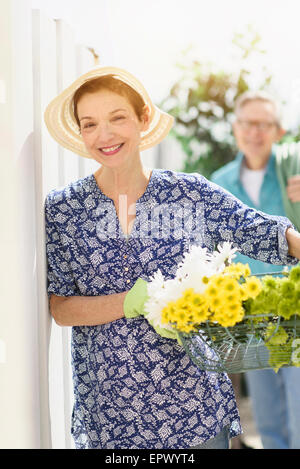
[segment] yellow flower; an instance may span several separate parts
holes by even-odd
[[[241,297],[240,286],[237,281],[231,278],[224,278],[223,284],[218,290],[218,294],[213,298],[208,295],[208,299],[210,306],[213,310],[217,309],[226,305],[229,303],[236,303],[241,301]]]
[[[246,296],[247,294],[247,298],[254,298],[261,292],[262,288],[262,284],[260,280],[257,277],[253,276],[255,277],[250,277],[246,279],[246,281],[243,285],[243,289]]]
[[[170,301],[162,311],[162,323],[172,323],[179,331],[188,332],[196,330],[196,326],[208,319],[210,315],[209,306],[204,295],[195,293],[193,289],[187,289],[177,301]]]
[[[231,327],[242,320],[244,316],[244,311],[240,304],[238,303],[234,303],[230,305],[228,305],[227,306],[215,313],[213,319],[218,322],[221,326],[226,327]]]
[[[191,324],[190,325],[186,324],[182,325],[180,325],[176,327],[179,331],[187,333],[196,331],[195,327]]]
[[[195,293],[189,298],[188,307],[188,308],[190,312],[190,321],[191,321],[198,324],[207,320],[209,316],[209,306],[204,295],[203,295]]]
[[[216,275],[214,279],[215,286],[218,287],[222,287],[222,285],[224,281],[224,276],[223,274],[221,275]]]
[[[251,271],[248,264],[236,263],[237,264],[232,264],[228,266],[224,269],[224,274],[228,274],[237,279],[239,279],[241,277],[248,277],[251,273]]]
[[[226,277],[228,278],[224,278],[224,281],[222,285],[222,289],[224,293],[229,294],[234,294],[238,295],[239,293],[239,286],[238,282],[234,279],[230,278]]]
[[[178,308],[180,309],[176,310],[175,319],[177,323],[179,323],[183,324],[187,322],[189,318],[189,313],[188,309],[184,308]]]
[[[229,293],[224,296],[224,299],[226,304],[229,303],[234,303],[238,300],[236,299],[240,299],[240,293],[238,293],[238,295],[234,293]]]
[[[241,285],[240,286],[240,295],[241,301],[244,301],[248,299],[248,295],[247,290],[248,289],[244,288],[244,284],[243,284]]]
[[[228,314],[233,315],[240,316],[240,315],[242,312],[243,311],[240,303],[232,303],[227,306],[228,312]]]
[[[223,275],[216,275],[212,276],[204,293],[204,295],[209,306],[213,310],[220,307],[222,303],[225,294],[233,293],[231,291],[230,284],[235,285],[236,281],[228,277],[227,278]]]
[[[236,264],[231,264],[233,265],[227,266],[224,270],[224,275],[227,275],[232,278],[239,278],[242,274]]]
[[[210,300],[214,298],[218,295],[218,290],[217,286],[213,283],[210,283],[205,291],[206,297],[210,299]]]
[[[259,292],[261,288],[260,281],[255,277],[249,278],[241,285],[239,281],[240,276],[246,276],[250,272],[248,267],[242,264],[228,267],[226,273],[214,275],[209,278],[205,278],[205,282],[207,280],[207,287],[203,294],[195,293],[194,288],[186,289],[182,295],[178,300],[169,302],[162,312],[162,323],[171,323],[177,330],[188,333],[196,330],[199,325],[208,320],[217,322],[224,327],[231,327],[242,320],[245,313],[241,302],[248,298],[256,296]]]
[[[192,288],[185,290],[182,297],[185,300],[189,300],[193,297],[194,293],[194,289]]]
[[[199,324],[208,320],[211,313],[210,312],[208,304],[204,303],[205,304],[201,305],[194,310],[193,313],[193,321],[197,324]]]
[[[244,272],[243,276],[245,277],[249,277],[247,276],[251,275],[251,270],[248,264],[242,264],[244,268]]]
[[[222,297],[218,296],[217,296],[210,300],[209,305],[211,310],[213,311],[217,311],[223,308],[223,302]]]

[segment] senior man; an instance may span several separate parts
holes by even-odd
[[[275,100],[265,92],[247,92],[240,96],[236,103],[233,130],[239,152],[234,160],[212,174],[212,181],[218,184],[226,189],[248,205],[269,214],[286,216],[284,198],[294,203],[300,201],[300,179],[299,174],[289,178],[284,189],[280,183],[276,169],[276,144],[281,139],[285,132],[282,127],[279,108]],[[253,413],[257,428],[260,434],[264,449],[300,449],[300,369],[292,367],[282,368],[276,373],[272,369],[252,371],[245,373],[249,395],[252,401]],[[234,261],[248,263],[253,274],[280,271],[283,266],[276,266],[257,261],[238,254]]]

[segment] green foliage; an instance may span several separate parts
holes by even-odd
[[[288,334],[283,327],[279,326],[279,327],[275,324],[273,324],[269,323],[266,329],[266,337],[265,342],[270,344],[271,345],[282,345],[286,343],[288,339]]]
[[[287,131],[287,132],[283,137],[280,142],[280,144],[286,143],[299,142],[300,140],[300,129],[298,128],[299,129],[295,128],[297,129]]]
[[[178,66],[182,71],[182,76],[172,87],[169,94],[161,103],[161,107],[175,117],[175,124],[171,133],[181,144],[186,156],[182,170],[186,172],[198,172],[207,177],[214,171],[234,158],[237,150],[232,132],[232,127],[234,102],[238,96],[250,88],[251,70],[250,62],[258,56],[262,56],[265,52],[259,47],[261,38],[250,25],[244,34],[235,34],[232,43],[233,47],[238,54],[237,62],[239,71],[235,73],[218,70],[209,63],[201,63],[197,60],[191,59],[186,64],[188,50],[183,53],[182,61]],[[265,89],[270,85],[271,77],[264,68],[260,89]]]
[[[281,367],[285,365],[294,366],[300,366],[300,353],[299,326],[296,328],[297,319],[300,315],[300,264],[291,269],[285,277],[272,277],[267,275],[263,277],[262,284],[263,288],[257,297],[250,302],[247,300],[245,309],[250,316],[252,324],[259,324],[259,331],[263,331],[262,337],[269,352],[269,365],[277,371]]]

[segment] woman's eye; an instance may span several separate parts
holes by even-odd
[[[121,116],[116,116],[111,120],[116,121],[124,120],[125,118],[125,116],[123,116],[119,115]]]
[[[92,127],[96,124],[90,123],[87,123],[86,125],[85,123],[83,127],[84,129]]]

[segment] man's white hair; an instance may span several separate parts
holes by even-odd
[[[258,90],[260,91],[247,91],[238,97],[235,103],[234,111],[236,115],[243,106],[250,102],[258,101],[267,102],[272,104],[274,108],[275,119],[278,126],[281,127],[282,125],[282,114],[280,106],[276,98],[275,98],[270,94],[264,91]]]

